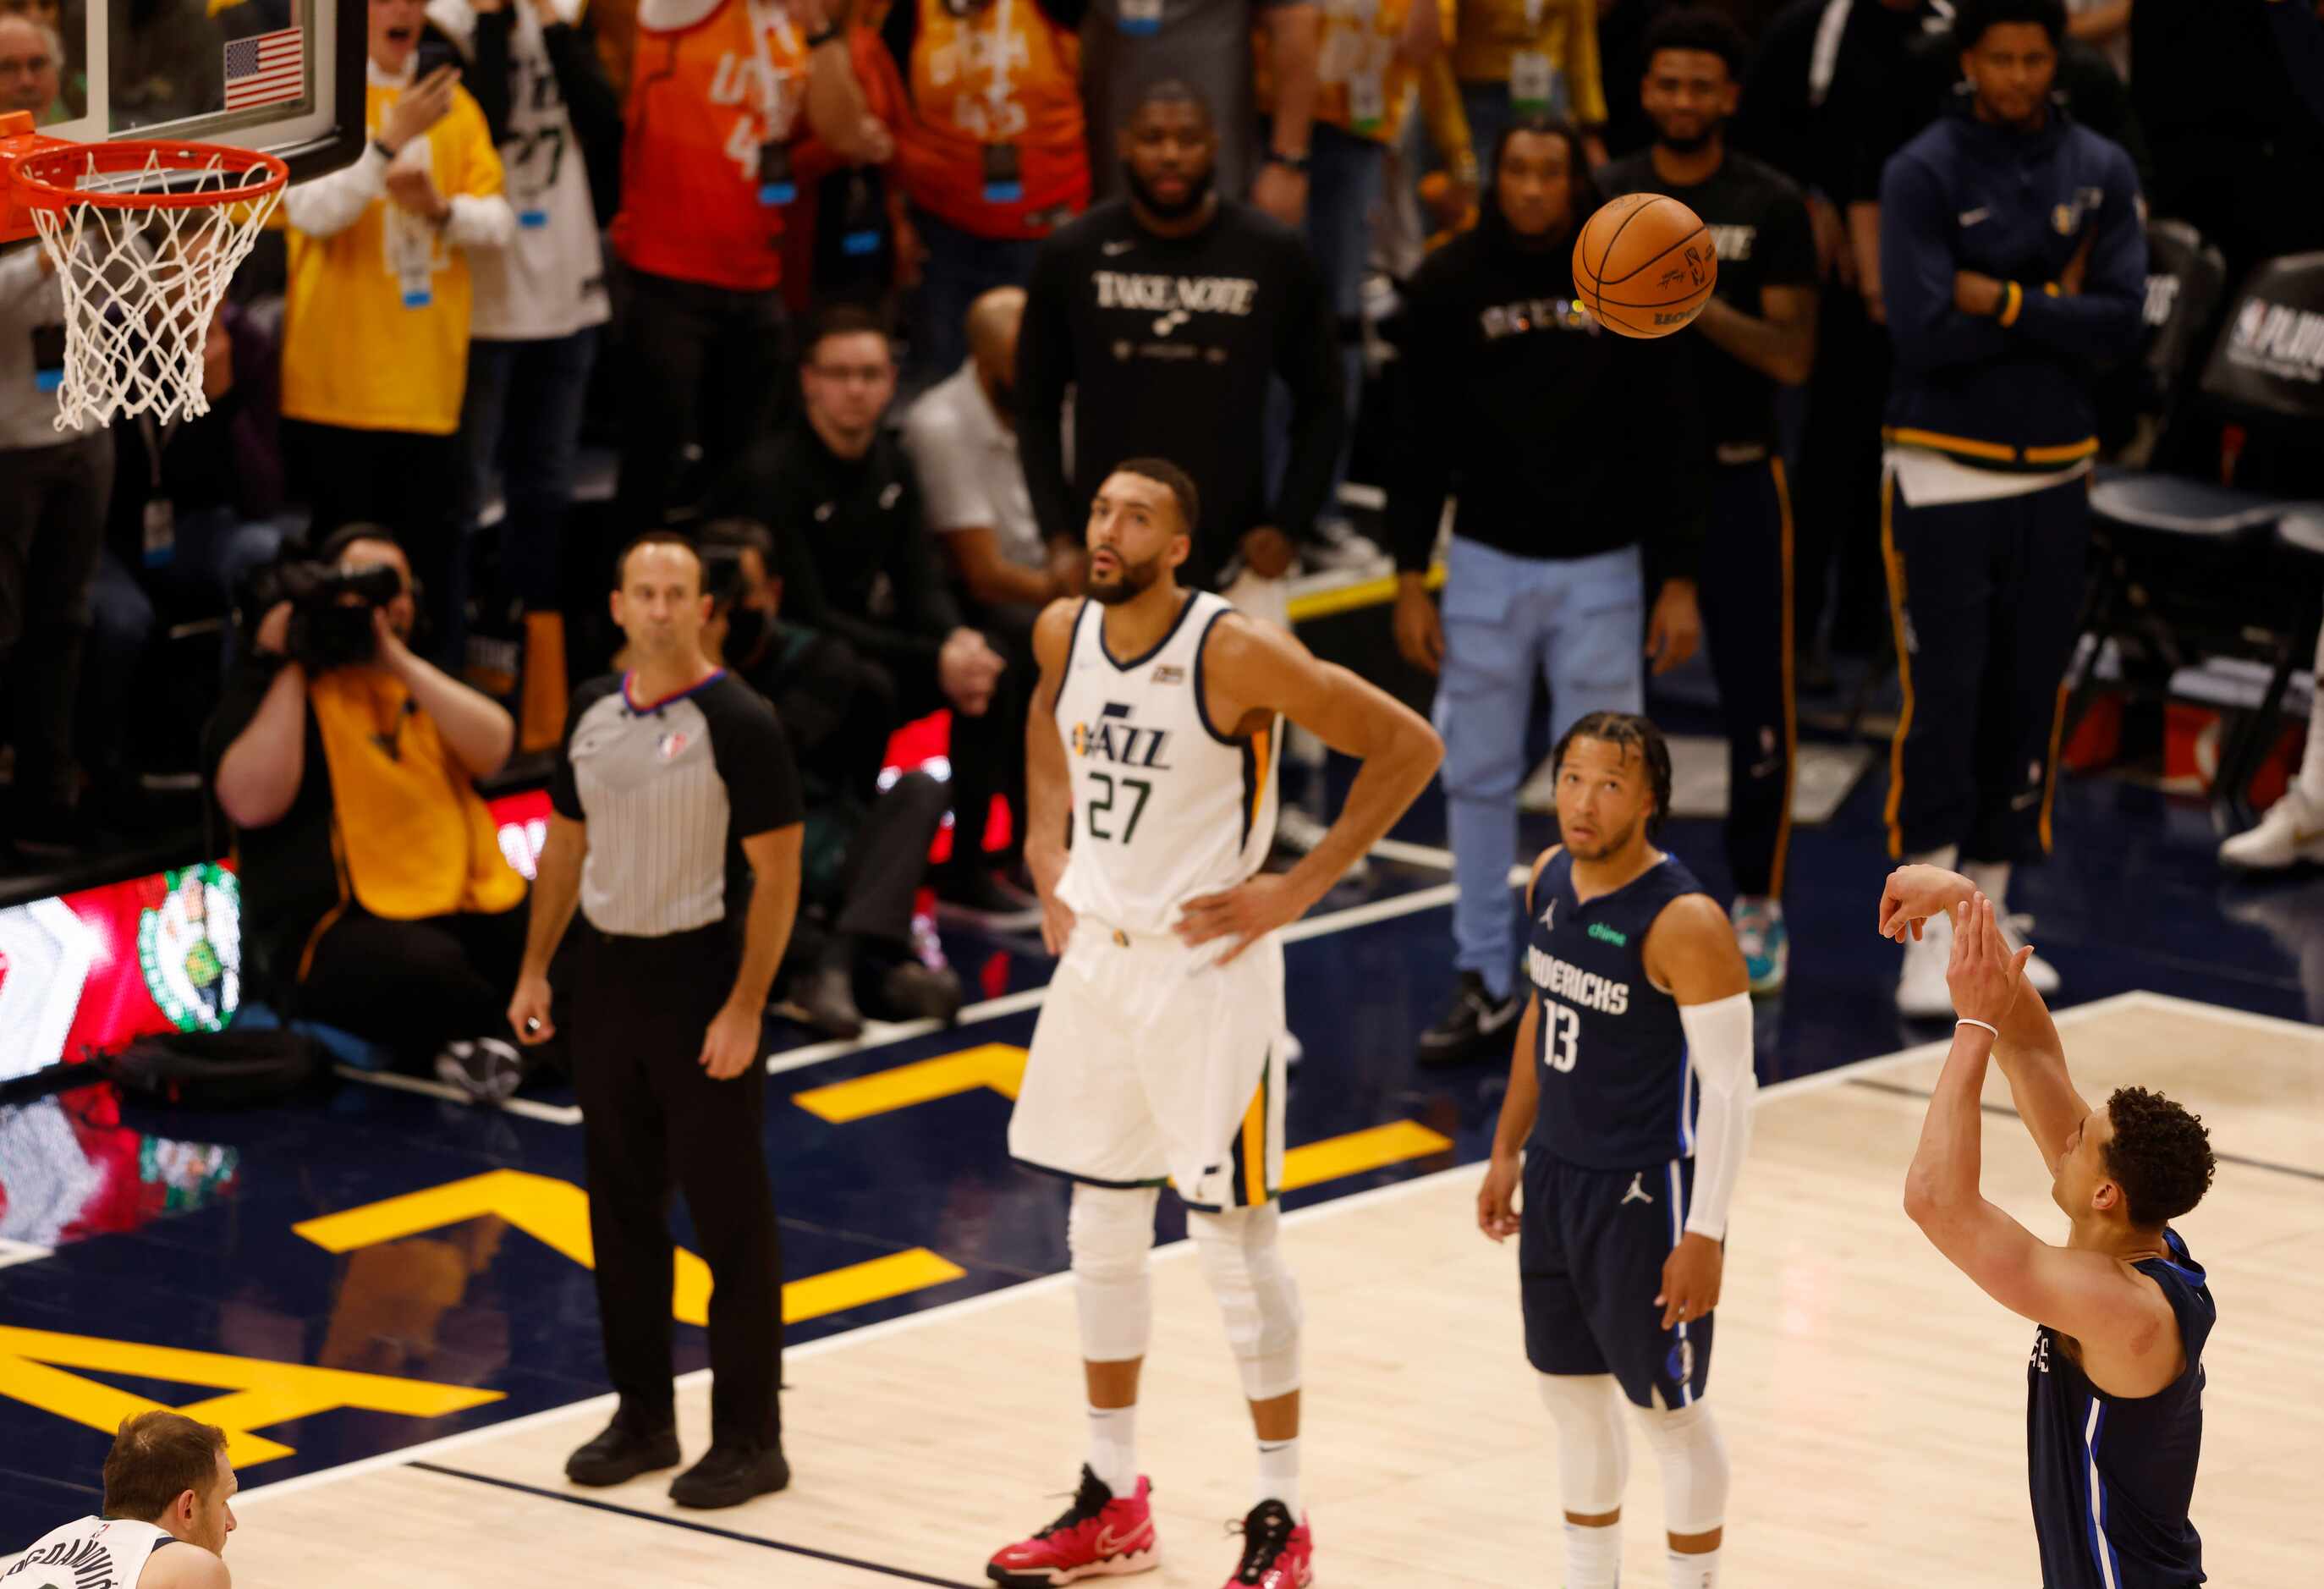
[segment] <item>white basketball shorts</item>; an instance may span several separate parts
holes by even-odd
[[[1172,1182],[1189,1206],[1208,1210],[1262,1205],[1280,1190],[1284,1152],[1284,965],[1280,939],[1271,934],[1222,966],[1223,939],[1190,948],[1171,937],[1128,938],[1084,916],[1078,921],[1048,987],[1009,1129],[1010,1153],[1029,1168],[1104,1187],[1143,1187]]]

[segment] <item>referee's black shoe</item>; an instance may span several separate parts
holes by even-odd
[[[1418,1061],[1427,1067],[1456,1065],[1476,1058],[1513,1036],[1512,1026],[1523,1005],[1516,993],[1495,1001],[1479,973],[1462,970],[1459,975],[1454,995],[1446,1012],[1419,1037]]]
[[[789,1483],[790,1471],[779,1446],[764,1448],[752,1445],[715,1443],[702,1458],[671,1483],[669,1493],[671,1501],[681,1507],[707,1510],[737,1506],[761,1494],[780,1492]]]
[[[683,1459],[674,1426],[643,1428],[635,1427],[625,1413],[619,1412],[601,1434],[572,1453],[565,1467],[568,1480],[587,1487],[604,1487],[621,1483],[646,1472],[675,1466]]]

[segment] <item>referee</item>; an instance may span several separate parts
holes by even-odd
[[[792,927],[799,890],[803,807],[789,747],[765,700],[705,659],[700,636],[711,608],[697,553],[680,537],[654,531],[623,550],[611,609],[638,663],[629,675],[595,680],[577,692],[550,787],[553,813],[538,871],[524,965],[508,1014],[521,1040],[538,1044],[552,1036],[548,965],[578,902],[586,919],[572,995],[574,1074],[583,1112],[595,1267],[605,1357],[620,1405],[610,1427],[568,1458],[567,1478],[600,1487],[678,1464],[670,1358],[675,1251],[666,1215],[672,1179],[684,1193],[711,1275],[712,1446],[669,1491],[678,1506],[725,1508],[786,1487],[789,1476],[779,1437],[780,1252],[761,1136],[766,1073],[759,1062],[764,1003]],[[726,901],[730,861],[738,846],[755,881],[740,933]]]

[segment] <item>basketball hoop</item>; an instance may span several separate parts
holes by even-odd
[[[65,305],[66,345],[57,429],[104,426],[116,417],[149,412],[162,420],[197,417],[209,411],[203,389],[204,354],[209,328],[228,282],[274,209],[290,172],[281,159],[254,150],[182,141],[127,140],[88,144],[36,137],[28,151],[20,138],[0,143],[7,179],[0,204],[28,218],[56,273]]]

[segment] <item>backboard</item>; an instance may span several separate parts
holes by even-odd
[[[39,134],[88,143],[129,138],[181,138],[264,150],[286,161],[294,184],[352,163],[364,148],[367,0],[0,0],[0,9],[51,25],[62,43],[57,97],[33,112]]]

